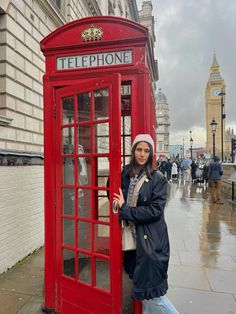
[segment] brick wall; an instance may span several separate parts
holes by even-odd
[[[42,83],[42,78],[44,71],[44,58],[40,50],[39,41],[52,30],[50,29],[41,27],[44,23],[36,11],[36,7],[31,0],[27,1],[23,1],[12,0],[9,5],[6,13],[0,17],[0,30],[1,64],[0,72],[1,78],[5,84],[1,84],[0,93],[0,115],[13,119],[11,123],[8,127],[0,127],[0,137],[2,145],[0,147],[4,149],[19,150],[41,152],[43,151],[43,106]]]
[[[44,226],[43,203],[43,166],[35,166],[3,167],[0,167],[0,176],[1,180],[0,191],[1,198],[0,207],[0,219],[1,223],[0,234],[0,273],[4,272],[26,256],[43,245],[44,243]]]

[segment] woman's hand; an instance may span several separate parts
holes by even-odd
[[[124,200],[123,194],[121,188],[119,188],[119,193],[121,194],[118,194],[114,193],[114,200],[118,200],[117,201],[119,205],[119,207],[121,207],[125,201]]]

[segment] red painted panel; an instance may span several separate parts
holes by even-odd
[[[93,313],[95,314],[100,313],[108,314],[113,313],[119,313],[112,310],[112,300],[110,295],[105,294],[100,291],[95,290],[85,285],[80,285],[64,278],[62,280],[62,303],[61,314],[76,313],[76,314],[81,313],[86,313],[84,314]],[[82,312],[75,312],[79,310]],[[75,302],[76,299],[76,304]]]
[[[148,34],[148,29],[145,27],[131,20],[117,17],[101,16],[79,19],[75,21],[69,23],[57,29],[42,40],[41,44],[41,48],[44,52],[47,50],[57,49],[60,50],[66,47],[74,47],[79,45],[83,45],[88,48],[92,46],[100,46],[108,42],[115,41],[121,41],[128,40],[132,42],[135,39],[147,39],[149,35]],[[82,32],[92,26],[91,25],[101,28],[103,32],[101,39],[94,41],[84,41],[82,37]]]
[[[45,162],[45,307],[53,308],[62,313],[87,313],[85,306],[77,305],[77,288],[83,296],[82,287],[88,294],[90,299],[99,297],[99,304],[103,304],[105,310],[100,312],[121,314],[121,255],[120,226],[118,216],[114,214],[110,203],[110,224],[111,228],[110,247],[110,260],[112,279],[110,285],[112,294],[102,293],[95,288],[92,292],[82,285],[61,276],[61,232],[60,228],[61,222],[60,212],[56,211],[55,203],[60,208],[61,181],[61,177],[57,175],[61,170],[61,148],[56,144],[60,131],[60,125],[56,130],[54,110],[56,99],[56,92],[63,88],[65,95],[70,91],[76,92],[76,88],[92,88],[99,82],[106,83],[111,90],[112,102],[109,119],[111,127],[110,132],[110,150],[108,156],[111,162],[110,187],[110,195],[117,191],[120,184],[120,120],[121,116],[120,107],[120,74],[123,81],[131,82],[132,88],[130,113],[132,122],[131,129],[132,138],[138,133],[148,132],[155,137],[154,125],[156,125],[155,104],[151,95],[152,86],[151,81],[155,79],[156,68],[154,62],[153,48],[148,35],[148,29],[130,20],[116,17],[91,17],[75,21],[61,27],[46,37],[40,44],[46,58],[46,75],[44,79],[44,106]],[[126,50],[133,50],[133,63],[129,64],[57,71],[55,64],[57,56],[64,56],[90,54],[109,51]],[[92,25],[102,28],[103,36],[100,40],[84,42],[81,36],[83,31]],[[134,310],[135,314],[141,313],[141,302],[135,302]],[[95,169],[95,160],[91,161],[91,169]],[[75,193],[75,202],[77,209],[78,197]],[[94,210],[93,217],[95,220],[97,216]],[[76,208],[74,219],[78,216]],[[93,198],[93,205],[96,201],[96,196]],[[75,274],[79,273],[76,265]],[[94,180],[91,188],[95,188]],[[79,253],[73,247],[75,254]],[[98,245],[102,238],[98,238]],[[75,235],[78,230],[75,226]],[[96,276],[93,275],[93,283]],[[71,287],[72,281],[75,286]]]
[[[47,99],[49,106],[44,106],[44,151],[45,149],[44,158],[44,210],[45,232],[45,306],[48,308],[55,308],[55,273],[53,270],[55,266],[55,203],[54,199],[55,193],[55,168],[51,166],[55,164],[55,142],[50,139],[55,139],[55,124],[53,110],[54,99],[53,90],[51,87],[47,77],[45,75],[44,80],[44,99]]]
[[[108,77],[82,82],[79,84],[57,90],[56,104],[57,108],[56,147],[56,211],[56,272],[57,302],[56,309],[61,313],[68,313],[68,308],[76,311],[76,308],[80,308],[84,313],[97,313],[96,311],[106,314],[112,313],[121,314],[121,274],[122,270],[121,255],[121,239],[120,224],[118,214],[114,214],[112,210],[112,198],[110,198],[110,223],[102,222],[110,228],[110,239],[109,248],[110,256],[103,256],[102,254],[94,251],[95,246],[94,239],[98,239],[97,246],[100,240],[94,229],[96,218],[93,214],[91,217],[79,218],[79,221],[90,223],[92,227],[91,239],[91,243],[86,252],[86,247],[78,249],[77,227],[71,232],[70,237],[75,238],[75,241],[63,246],[63,226],[62,221],[65,217],[76,226],[76,216],[62,216],[62,192],[61,188],[62,184],[62,161],[61,156],[63,156],[61,139],[62,117],[61,111],[62,99],[67,96],[75,95],[88,91],[92,95],[92,91],[107,88],[109,89],[109,119],[103,121],[108,121],[110,126],[109,141],[109,152],[99,156],[108,156],[110,167],[110,181],[109,192],[112,196],[115,190],[117,192],[120,185],[120,173],[121,169],[120,160],[120,117],[121,113],[120,104],[120,75],[115,75]],[[78,260],[77,255],[79,251],[91,257],[92,274],[89,287],[77,281],[78,275]],[[110,292],[96,288],[96,255],[100,260],[100,266],[102,260],[110,262],[106,265],[110,268]],[[63,262],[62,251],[62,247],[70,249],[74,257],[74,269],[72,277],[76,279],[67,278],[62,275],[62,268]],[[78,125],[85,125],[85,123],[94,123],[98,124],[99,120],[93,119],[94,113],[93,109],[91,111],[91,116],[92,120],[87,122],[76,122],[77,110],[75,106],[74,120],[72,126],[76,129]],[[94,139],[88,147],[90,152],[86,154],[93,159],[100,154],[94,152]],[[96,191],[96,172],[92,174],[91,186],[86,187],[92,191]],[[91,198],[92,214],[96,203],[92,193]],[[75,150],[69,156],[76,158],[77,153]],[[75,131],[75,138],[73,142],[77,145],[77,136]],[[93,106],[93,95],[91,101],[91,109]],[[90,169],[94,171],[95,162]],[[77,173],[77,166],[74,166],[75,173]],[[106,243],[107,237],[103,243],[103,248]],[[77,187],[76,179],[73,187]],[[93,138],[94,131],[91,132]],[[101,270],[97,270],[100,275]],[[74,176],[77,178],[78,174]]]
[[[104,309],[106,306],[105,304],[102,309],[97,308],[95,307],[90,311],[87,309],[83,307],[77,306],[74,304],[72,304],[65,300],[63,300],[62,303],[62,309],[61,314],[87,314],[110,313],[112,314],[112,312],[111,308],[107,306],[104,312]]]

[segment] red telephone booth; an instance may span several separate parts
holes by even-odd
[[[117,209],[112,206],[112,196],[120,186],[121,160],[123,165],[128,163],[131,147],[131,139],[138,133],[150,133],[155,140],[155,110],[152,84],[157,78],[157,70],[153,55],[152,43],[149,38],[148,29],[130,20],[114,17],[99,17],[86,18],[74,21],[61,27],[50,34],[41,42],[41,48],[46,58],[46,72],[44,76],[44,123],[45,145],[45,310],[51,313],[62,313],[66,314],[83,313],[121,314],[125,296],[129,293],[125,283],[122,288],[122,266],[121,229]],[[140,309],[136,307],[133,312],[138,313]]]

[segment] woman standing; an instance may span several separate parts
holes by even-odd
[[[167,181],[165,177],[158,172],[153,170],[153,158],[154,144],[153,140],[149,134],[140,134],[135,137],[132,146],[131,157],[131,161],[129,165],[125,166],[122,172],[122,186],[119,190],[119,194],[114,194],[120,208],[120,219],[127,221],[135,226],[136,238],[136,250],[128,251],[124,251],[124,266],[126,271],[133,282],[132,298],[142,300],[143,308],[143,314],[178,314],[178,312],[165,295],[168,289],[167,274],[169,259],[169,241],[167,228],[164,216],[164,210],[166,202],[167,192]],[[144,176],[147,176],[139,191],[136,207],[129,206],[132,203],[135,187]]]

